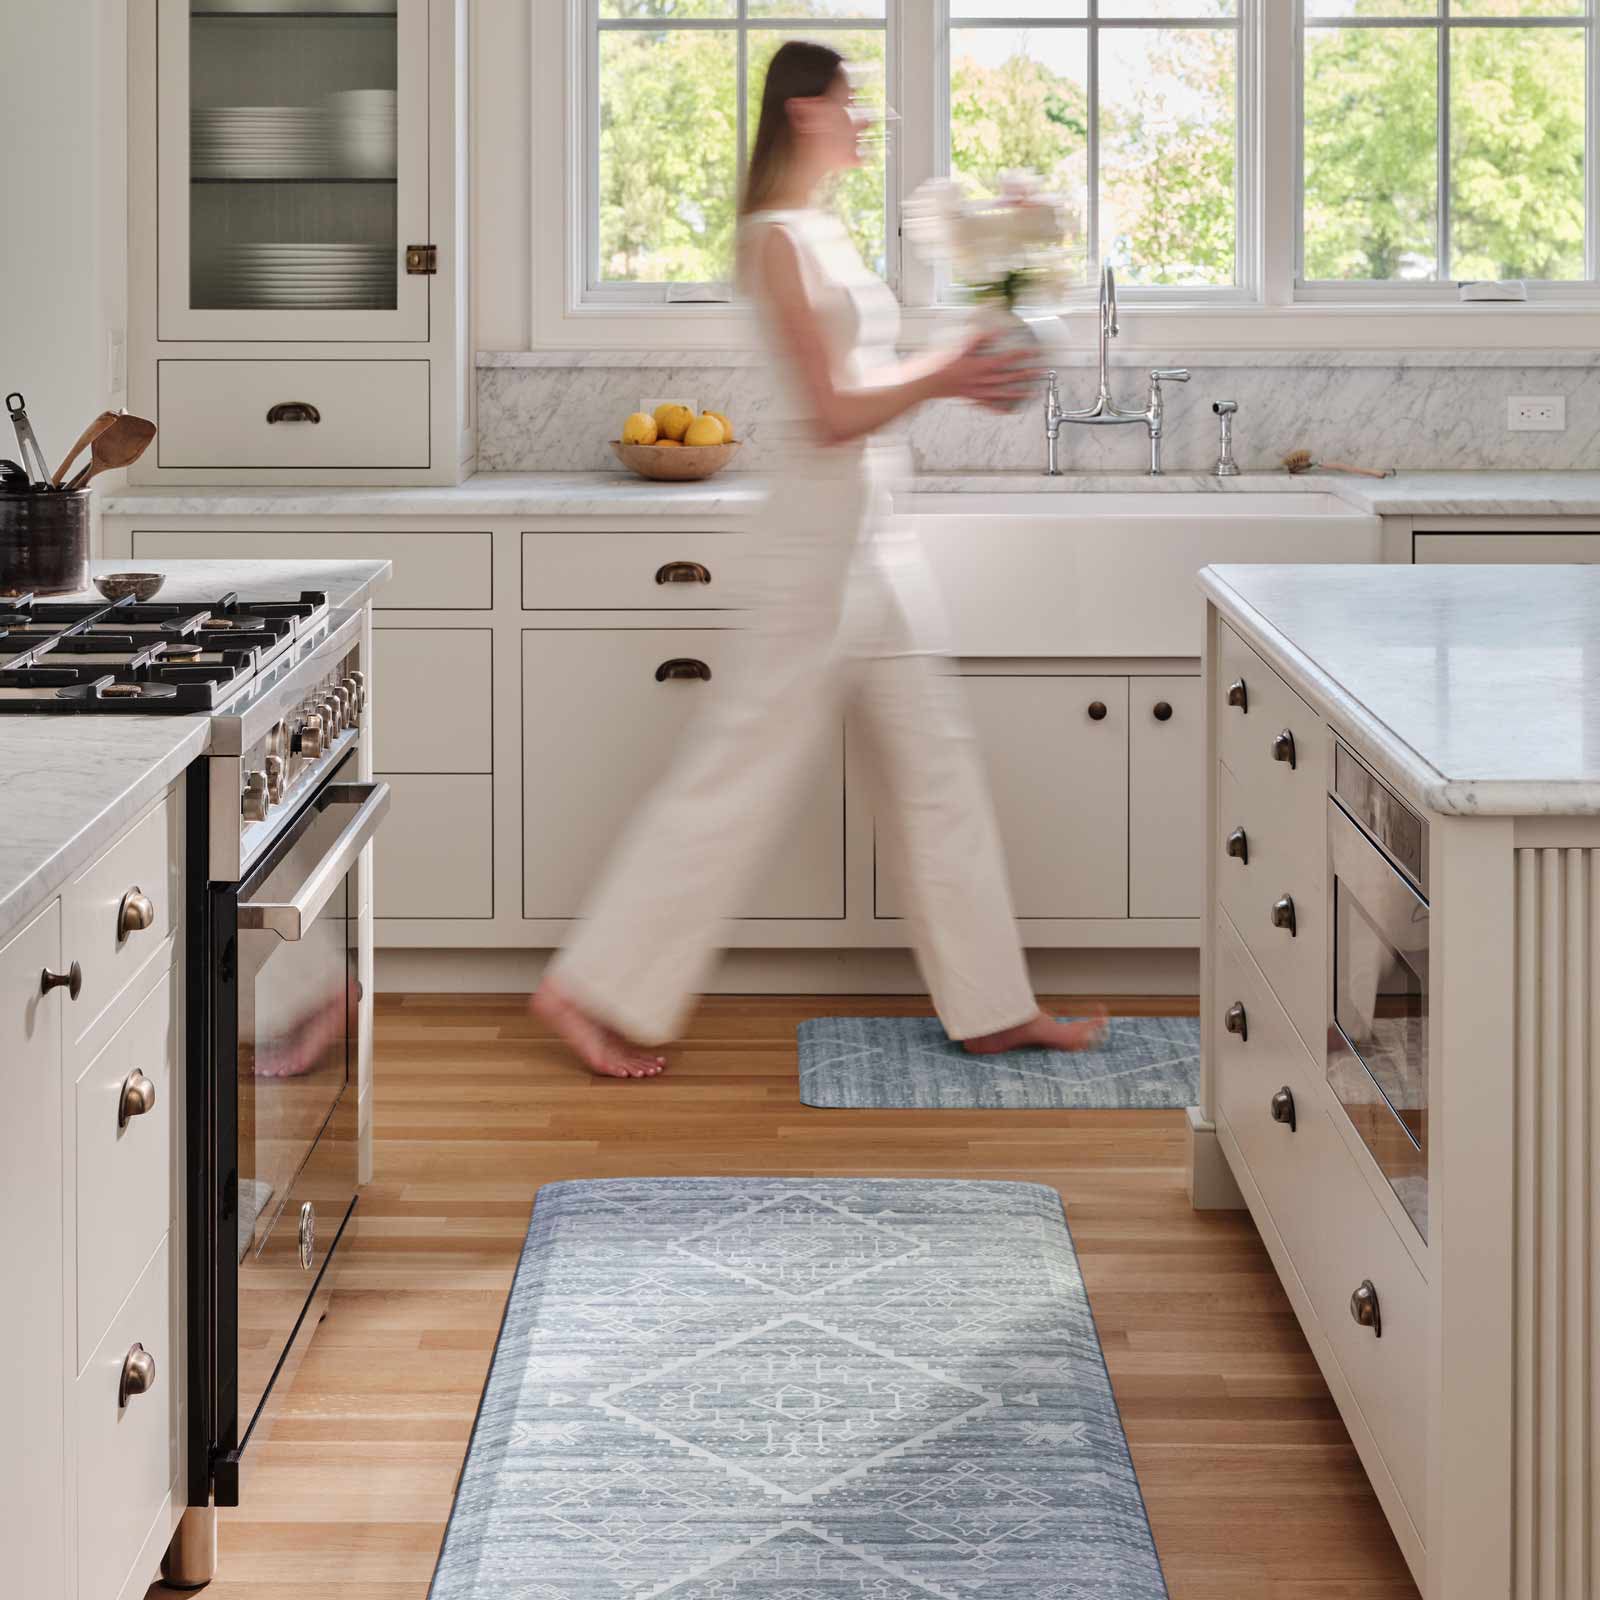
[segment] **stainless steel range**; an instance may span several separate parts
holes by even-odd
[[[298,1358],[332,1291],[328,1269],[356,1206],[359,1031],[357,863],[389,806],[388,786],[358,780],[368,698],[360,612],[335,610],[315,591],[292,601],[250,601],[230,594],[211,604],[65,603],[6,597],[0,615],[0,713],[207,715],[210,749],[187,773],[187,1213],[189,1508],[168,1556],[167,1581],[191,1587],[209,1580],[215,1563],[215,1506],[238,1504],[240,1466],[274,1385]]]

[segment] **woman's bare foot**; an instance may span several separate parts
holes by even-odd
[[[1024,1048],[1046,1049],[1067,1052],[1077,1052],[1095,1048],[1105,1040],[1109,1025],[1108,1014],[1103,1006],[1091,1007],[1087,1018],[1070,1021],[1059,1021],[1041,1011],[1028,1021],[1009,1029],[963,1041],[964,1048],[970,1053],[989,1054]]]
[[[593,1075],[623,1078],[646,1078],[660,1075],[666,1068],[666,1058],[641,1050],[613,1030],[592,1018],[574,1001],[547,978],[530,1000],[530,1011],[556,1031]]]

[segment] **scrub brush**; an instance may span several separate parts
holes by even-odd
[[[1291,452],[1282,459],[1283,468],[1291,475],[1296,475],[1320,468],[1325,471],[1351,474],[1380,479],[1395,475],[1395,469],[1371,469],[1339,462],[1319,462],[1314,460],[1310,451],[1301,449]]]

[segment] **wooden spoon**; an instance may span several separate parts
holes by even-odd
[[[61,462],[50,480],[53,486],[60,487],[69,468],[83,449],[93,444],[95,440],[117,421],[122,412],[106,410],[99,414],[86,428]]]
[[[149,420],[126,414],[117,417],[112,425],[92,441],[90,463],[64,486],[70,492],[80,489],[94,477],[106,471],[128,466],[141,457],[156,433],[156,426]]]

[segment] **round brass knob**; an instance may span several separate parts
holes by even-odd
[[[270,807],[267,776],[262,772],[246,773],[245,786],[241,796],[241,814],[245,821],[258,822],[266,820]]]
[[[155,1358],[137,1341],[129,1350],[124,1359],[119,1385],[118,1398],[119,1409],[124,1408],[131,1397],[149,1392],[155,1385],[157,1374]]]
[[[152,900],[136,885],[127,891],[120,902],[117,920],[117,938],[120,945],[132,932],[148,930],[155,923],[155,910]]]
[[[1224,1024],[1226,1031],[1239,1037],[1242,1042],[1248,1040],[1247,1013],[1243,1003],[1235,1001],[1225,1013]]]
[[[1371,1279],[1364,1279],[1351,1296],[1350,1307],[1352,1318],[1358,1325],[1371,1329],[1376,1337],[1381,1338],[1382,1334],[1381,1312],[1378,1293]]]
[[[1295,740],[1291,731],[1283,730],[1273,737],[1270,748],[1272,759],[1278,762],[1287,764],[1292,771],[1296,768],[1297,762]]]
[[[1241,678],[1233,681],[1228,688],[1226,698],[1227,704],[1231,707],[1239,709],[1242,714],[1248,714],[1248,693],[1245,681]]]
[[[1090,719],[1097,722],[1102,721],[1108,716],[1108,708],[1103,701],[1096,700],[1088,705],[1087,712]]]
[[[1273,1121],[1287,1126],[1292,1133],[1297,1131],[1297,1122],[1295,1100],[1291,1089],[1287,1085],[1280,1088],[1270,1099],[1270,1113]]]
[[[268,755],[264,762],[264,769],[268,799],[271,804],[279,804],[283,799],[286,789],[286,764],[283,758],[277,755]]]
[[[353,687],[356,698],[358,712],[364,711],[368,701],[367,678],[363,671],[355,670],[348,675],[346,682]]]
[[[1236,827],[1228,834],[1225,844],[1226,853],[1230,858],[1234,858],[1247,865],[1249,857],[1247,832],[1243,827]]]
[[[293,746],[296,751],[309,759],[314,759],[320,756],[326,748],[323,719],[318,715],[309,712],[301,718],[293,738]]]
[[[119,1094],[118,1127],[124,1129],[132,1118],[146,1114],[155,1107],[157,1098],[155,1085],[151,1079],[137,1069],[124,1080]]]
[[[1159,701],[1154,705],[1152,714],[1157,721],[1164,722],[1168,721],[1173,715],[1173,709],[1170,703],[1165,701]]]
[[[70,1000],[76,1001],[81,993],[82,983],[82,974],[80,962],[73,961],[67,973],[56,973],[47,968],[41,972],[41,994],[48,994],[51,990],[66,986]]]
[[[1274,902],[1271,908],[1271,920],[1274,927],[1288,931],[1292,937],[1297,936],[1296,914],[1292,897],[1285,895]]]

